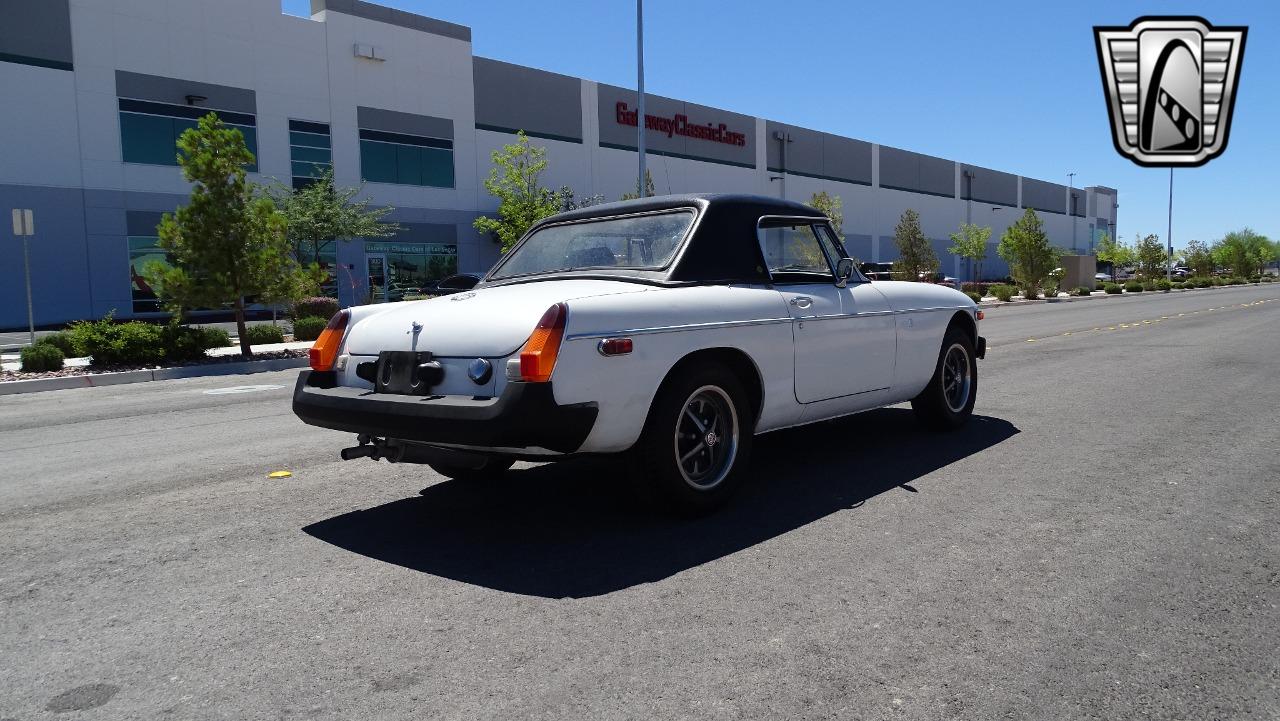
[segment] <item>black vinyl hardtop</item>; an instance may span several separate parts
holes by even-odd
[[[526,242],[531,234],[547,225],[638,213],[692,208],[699,216],[691,236],[669,266],[661,270],[622,270],[592,269],[553,274],[549,277],[604,277],[663,284],[732,283],[770,283],[770,278],[760,251],[757,229],[760,218],[768,216],[800,217],[827,220],[821,212],[801,203],[765,196],[745,194],[686,194],[659,196],[597,205],[558,214],[539,221],[516,247]],[[512,280],[535,280],[543,277],[531,277]],[[502,266],[500,261],[489,274]],[[497,283],[512,282],[500,279]]]

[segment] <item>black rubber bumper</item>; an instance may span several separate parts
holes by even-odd
[[[979,336],[976,351],[977,358],[981,359],[985,358],[987,343],[985,337]]]
[[[508,383],[502,395],[496,398],[478,399],[462,396],[416,396],[376,393],[371,390],[334,385],[332,374],[302,371],[296,385],[293,400],[293,412],[306,423],[330,429],[419,442],[483,447],[522,448],[538,447],[562,453],[571,453],[579,448],[593,427],[598,411],[595,403],[559,405],[554,401],[551,383]]]

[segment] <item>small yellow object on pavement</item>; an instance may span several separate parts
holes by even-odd
[[[281,470],[279,471],[275,471],[268,474],[268,478],[287,478],[292,476],[292,472],[285,470]]]

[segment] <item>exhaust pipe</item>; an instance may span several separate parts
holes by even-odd
[[[358,445],[353,447],[345,448],[340,451],[340,457],[345,461],[353,460],[359,458],[368,457],[376,461],[385,459],[392,463],[400,462],[405,454],[405,446],[398,443],[391,443],[385,439],[375,438],[366,435],[362,435],[358,437]]]
[[[373,457],[376,452],[376,446],[372,445],[361,445],[359,446],[345,448],[340,451],[340,456],[342,460],[347,461],[363,457]]]

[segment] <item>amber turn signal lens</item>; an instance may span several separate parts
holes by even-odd
[[[976,314],[976,318],[980,321],[984,319],[985,315],[984,311],[980,310],[978,310]]]
[[[317,371],[329,371],[333,369],[343,337],[349,321],[350,310],[342,310],[333,316],[312,347],[309,351],[310,368]]]
[[[549,382],[555,366],[567,319],[567,308],[564,303],[558,303],[549,308],[544,314],[519,354],[521,379],[527,382]]]

